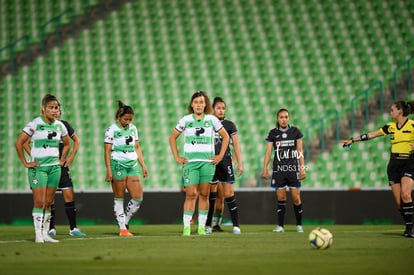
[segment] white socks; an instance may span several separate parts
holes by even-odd
[[[143,200],[142,198],[138,199],[136,199],[132,198],[128,203],[125,213],[126,215],[125,219],[125,223],[128,224],[133,215],[138,211]]]
[[[126,229],[125,215],[124,210],[124,199],[122,198],[114,198],[114,210],[115,216],[119,226],[120,230],[122,230]]]

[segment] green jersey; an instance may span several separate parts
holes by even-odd
[[[215,116],[207,114],[203,116],[200,120],[195,119],[194,114],[190,114],[185,116],[180,120],[176,126],[176,130],[184,134],[184,157],[188,159],[189,162],[201,161],[202,162],[211,162],[210,158],[214,157],[215,153],[215,133],[220,130],[223,126],[219,120]]]
[[[37,117],[26,125],[23,130],[27,134],[31,137],[30,143],[31,151],[30,153],[31,161],[38,161],[40,166],[50,166],[59,164],[59,145],[61,138],[68,135],[67,129],[64,124],[60,121],[56,120],[50,124],[45,122],[42,117]]]
[[[128,167],[133,167],[137,165],[138,156],[135,150],[135,145],[138,140],[138,131],[135,125],[131,124],[125,129],[119,127],[118,124],[114,123],[109,127],[105,133],[104,143],[107,143],[112,145],[111,159],[118,161],[121,166]]]

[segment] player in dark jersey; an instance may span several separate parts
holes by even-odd
[[[233,161],[232,154],[230,150],[230,146],[228,146],[224,157],[221,162],[216,165],[215,174],[210,188],[209,205],[209,210],[206,225],[206,232],[211,234],[211,231],[223,231],[219,225],[221,220],[224,203],[224,200],[228,207],[233,226],[233,234],[241,234],[239,223],[238,210],[234,193],[234,186],[235,178],[233,168]],[[237,173],[240,177],[243,171],[242,164],[241,152],[238,137],[238,132],[236,126],[232,121],[225,119],[226,104],[221,97],[216,97],[214,100],[212,105],[214,114],[221,122],[230,137],[230,143],[233,144],[234,152]],[[215,142],[215,151],[216,153],[220,152],[222,145],[222,140],[220,136],[216,135]],[[213,229],[211,227],[213,221]]]
[[[280,109],[277,113],[277,127],[271,130],[266,139],[267,143],[262,174],[262,178],[268,179],[268,165],[272,154],[272,150],[274,151],[273,172],[271,182],[271,187],[275,188],[278,202],[278,206],[277,210],[278,216],[278,225],[273,231],[279,233],[284,232],[284,222],[286,203],[286,188],[290,190],[296,218],[296,231],[302,233],[304,232],[302,225],[302,204],[300,194],[301,180],[306,177],[302,140],[303,136],[299,129],[289,125],[289,113],[287,109]]]
[[[69,236],[86,236],[86,234],[82,232],[77,227],[77,210],[75,205],[73,183],[70,174],[69,168],[73,161],[76,155],[80,145],[80,140],[78,136],[72,126],[66,121],[60,119],[62,112],[61,108],[60,108],[57,115],[57,119],[61,121],[67,128],[69,137],[72,139],[73,143],[72,149],[66,159],[66,161],[61,168],[61,176],[59,184],[58,191],[62,191],[65,206],[65,210],[69,223]],[[51,206],[51,216],[50,229],[48,233],[51,237],[56,235],[55,222],[55,207],[54,202]],[[63,146],[60,142],[59,149],[60,155],[62,152]]]
[[[405,226],[403,237],[414,238],[413,225],[413,204],[411,195],[414,184],[414,121],[407,117],[414,112],[414,101],[411,102],[399,101],[392,104],[390,114],[394,122],[388,123],[381,128],[377,130],[360,135],[347,140],[343,140],[343,146],[349,148],[354,142],[365,141],[381,136],[389,135],[391,144],[391,153],[389,162],[387,168],[388,180],[395,200],[400,213],[404,220]]]

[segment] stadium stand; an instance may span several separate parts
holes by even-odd
[[[195,90],[206,90],[210,97],[223,96],[228,106],[228,118],[236,122],[239,129],[244,159],[245,174],[237,186],[255,186],[259,174],[257,162],[264,152],[264,138],[275,123],[275,113],[281,106],[291,110],[292,123],[304,131],[308,125],[332,108],[338,110],[341,120],[347,119],[351,99],[374,80],[382,79],[385,88],[389,86],[395,66],[413,55],[414,35],[414,9],[411,1],[329,1],[311,0],[215,1],[143,0],[128,2],[119,9],[49,52],[47,56],[36,58],[31,65],[20,69],[17,75],[1,78],[2,94],[8,99],[1,102],[2,121],[0,129],[8,141],[0,146],[0,155],[10,163],[0,167],[0,191],[27,190],[26,177],[15,153],[13,143],[24,124],[38,113],[40,99],[44,93],[50,91],[60,98],[64,107],[64,116],[77,130],[83,144],[72,170],[79,190],[109,190],[108,184],[104,182],[103,147],[103,133],[113,120],[118,98],[135,108],[136,115],[134,123],[138,126],[142,148],[151,175],[143,185],[148,189],[171,188],[178,189],[180,181],[180,169],[170,154],[168,136],[180,117],[186,113],[186,108],[191,95]],[[339,147],[321,154],[312,161],[306,186],[312,188],[381,187],[383,180],[386,145],[379,141],[345,153]],[[20,2],[2,0],[0,42],[4,45],[26,33],[30,34],[35,44],[43,22],[69,8],[74,8],[78,16],[82,14],[85,2],[26,1]],[[356,166],[362,159],[373,159],[364,167]],[[98,5],[99,0],[89,1],[89,5]],[[2,51],[0,61],[7,58]]]

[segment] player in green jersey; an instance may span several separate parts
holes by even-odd
[[[61,174],[61,166],[65,163],[67,154],[70,147],[70,139],[66,128],[62,122],[56,120],[56,113],[58,112],[60,104],[55,96],[48,94],[43,97],[41,107],[41,115],[27,124],[20,135],[19,135],[15,144],[18,156],[23,165],[28,169],[29,183],[32,191],[34,204],[32,213],[34,224],[36,243],[53,242],[59,242],[48,235],[51,212],[51,205],[54,200],[55,193],[58,186]],[[30,161],[26,160],[24,152],[24,145],[30,138]],[[63,145],[62,155],[59,158],[59,144],[62,139]]]
[[[134,115],[133,109],[129,106],[124,104],[118,100],[118,109],[116,115],[116,122],[111,125],[105,133],[104,146],[104,153],[106,169],[106,181],[111,182],[114,195],[114,210],[120,231],[119,236],[134,236],[129,232],[129,228],[128,224],[133,215],[138,211],[143,200],[143,189],[140,177],[141,173],[138,167],[138,163],[141,167],[142,171],[142,175],[145,179],[148,175],[148,171],[145,164],[139,141],[137,128],[132,122]],[[131,197],[127,205],[126,209],[124,209],[124,198],[127,189]]]
[[[171,134],[169,139],[171,150],[176,161],[183,166],[183,184],[185,187],[186,196],[183,209],[183,222],[184,226],[183,235],[187,236],[191,235],[191,221],[195,208],[197,198],[199,199],[198,206],[198,235],[206,235],[205,227],[209,206],[209,194],[210,186],[215,170],[215,165],[219,163],[223,158],[228,146],[229,140],[229,136],[220,121],[215,116],[210,114],[212,111],[210,101],[204,91],[198,91],[192,95],[188,108],[189,114],[180,119],[180,120]],[[182,133],[184,136],[184,156],[179,155],[177,147],[177,139]],[[216,131],[222,138],[222,147],[220,152],[216,156],[215,151],[215,137]]]

